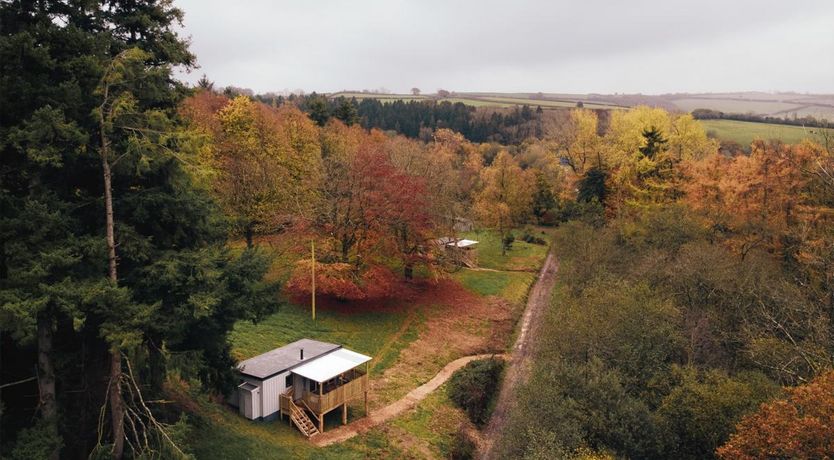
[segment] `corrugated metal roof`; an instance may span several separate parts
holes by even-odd
[[[302,376],[320,383],[328,380],[369,361],[371,357],[346,349],[342,348],[298,367],[292,370],[293,373]]]
[[[287,370],[340,348],[340,345],[308,339],[302,339],[295,342],[243,361],[238,364],[237,369],[243,374],[257,378],[264,379]],[[300,352],[303,348],[304,352],[304,361],[300,357]]]

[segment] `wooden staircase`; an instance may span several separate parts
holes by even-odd
[[[292,398],[286,398],[285,400],[290,410],[290,419],[307,438],[310,438],[319,434],[319,430],[304,410],[302,410],[299,406],[295,404]]]

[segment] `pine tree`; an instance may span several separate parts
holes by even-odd
[[[341,98],[338,106],[334,112],[334,116],[345,123],[349,126],[353,125],[359,121],[358,112],[354,101],[345,98]]]
[[[311,100],[309,104],[308,111],[310,117],[318,126],[324,126],[330,117],[327,102],[323,97],[316,97]]]
[[[665,137],[664,139],[662,132],[656,127],[653,126],[648,129],[645,129],[641,132],[644,139],[644,145],[638,149],[642,155],[650,160],[656,160],[659,155],[665,150],[665,145],[669,142]]]
[[[143,391],[157,391],[167,369],[175,365],[164,353],[193,356],[191,367],[207,386],[227,387],[232,370],[226,335],[238,319],[257,319],[274,306],[275,286],[261,281],[267,265],[263,256],[252,250],[235,257],[225,250],[225,223],[206,193],[197,189],[187,171],[190,137],[177,123],[176,106],[187,90],[172,78],[172,65],[191,66],[193,57],[173,29],[183,14],[166,1],[143,1],[71,4],[55,1],[0,3],[0,75],[0,135],[3,160],[0,173],[0,332],[12,334],[17,348],[25,352],[36,341],[39,352],[39,408],[56,441],[49,456],[61,457],[87,456],[96,436],[99,407],[110,387],[109,429],[102,426],[103,449],[119,459],[125,450],[124,437],[148,434],[155,444],[163,440],[153,434],[164,428],[149,423],[153,414],[141,412],[147,428],[135,434],[124,410],[135,404],[128,392],[120,398],[117,390],[129,387],[135,392],[134,378],[141,380]],[[133,375],[122,375],[125,356],[133,363]],[[133,442],[131,456],[140,457],[146,447]],[[88,397],[77,398],[79,388]]]

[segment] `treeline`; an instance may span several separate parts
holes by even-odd
[[[540,334],[532,377],[521,391],[519,404],[499,445],[502,456],[509,458],[819,458],[832,455],[830,415],[811,406],[832,407],[831,383],[834,360],[834,298],[831,219],[834,214],[834,183],[828,173],[834,165],[834,152],[811,142],[790,146],[775,142],[754,142],[750,154],[730,157],[718,153],[701,129],[688,130],[692,117],[669,117],[658,109],[639,108],[613,116],[607,136],[586,135],[568,154],[580,202],[588,198],[604,206],[604,216],[580,214],[558,230],[555,245],[560,262],[559,284]],[[804,409],[799,406],[812,397],[819,400]],[[581,111],[573,119],[589,126],[593,120],[581,121]],[[793,388],[788,400],[782,386]]]
[[[328,98],[314,93],[307,95],[274,96],[270,95],[254,95],[255,99],[268,105],[280,106],[287,103],[295,104],[322,127],[332,117],[348,124],[357,123],[367,129],[377,129],[396,132],[415,139],[430,140],[433,132],[438,129],[449,129],[460,134],[473,143],[494,142],[506,145],[517,145],[530,138],[542,138],[545,126],[553,116],[547,113],[539,106],[534,107],[526,105],[509,109],[489,108],[478,108],[459,102],[428,100],[397,100],[386,102],[372,98],[365,98],[358,101],[354,98]],[[239,95],[233,90],[226,95],[232,97]]]
[[[824,128],[830,128],[832,123],[827,120],[823,119],[818,119],[812,116],[798,117],[780,117],[760,115],[749,113],[745,114],[739,113],[726,113],[710,109],[696,109],[692,111],[693,117],[700,120],[721,119],[761,123],[783,124],[784,125],[809,127]]]

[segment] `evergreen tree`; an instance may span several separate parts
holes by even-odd
[[[8,2],[0,4],[0,107],[0,155],[0,206],[0,332],[11,335],[21,355],[38,349],[40,412],[56,440],[49,456],[85,456],[95,447],[99,407],[109,393],[108,414],[110,421],[101,438],[111,443],[101,448],[121,458],[126,436],[147,435],[159,442],[151,425],[141,433],[125,432],[125,417],[154,417],[151,413],[126,414],[133,403],[130,391],[119,397],[121,388],[139,389],[133,382],[138,379],[144,391],[158,391],[166,370],[177,365],[172,356],[192,356],[188,368],[208,386],[224,388],[232,371],[226,335],[237,319],[257,319],[274,306],[274,286],[261,280],[268,264],[262,255],[250,250],[237,257],[225,251],[225,223],[206,193],[196,189],[182,160],[189,155],[190,136],[178,126],[176,106],[187,90],[172,78],[172,66],[191,66],[194,58],[173,29],[183,14],[164,0],[70,4],[49,0],[38,2]],[[131,361],[134,375],[122,376],[124,356]],[[141,456],[143,447],[133,443],[131,456]],[[23,401],[2,400],[5,407],[22,405]],[[21,361],[19,373],[35,364]]]
[[[639,148],[640,153],[645,157],[651,160],[655,160],[659,154],[665,150],[665,145],[667,144],[668,140],[664,138],[662,132],[656,127],[653,126],[648,129],[645,129],[641,132],[646,144]]]
[[[578,189],[577,201],[584,202],[590,202],[595,200],[603,204],[608,193],[606,182],[609,174],[601,168],[593,167],[586,172],[579,182]]]
[[[538,173],[536,176],[536,187],[534,192],[532,205],[533,213],[541,224],[544,218],[547,213],[555,208],[557,204],[555,198],[544,174]]]
[[[309,102],[308,111],[310,117],[318,126],[324,126],[330,117],[326,99],[322,97],[316,97]]]
[[[359,121],[358,111],[354,102],[345,98],[340,98],[339,104],[334,112],[334,116],[345,123],[349,126],[354,124]]]

